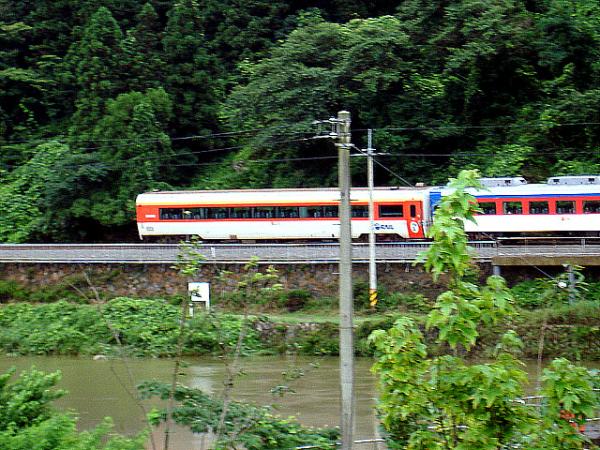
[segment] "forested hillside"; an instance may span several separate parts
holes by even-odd
[[[352,111],[354,143],[365,146],[365,128],[375,128],[375,146],[388,154],[380,162],[407,180],[435,183],[463,168],[478,167],[486,175],[520,174],[534,180],[557,174],[600,173],[600,6],[593,0],[408,0],[393,2],[378,0],[291,1],[277,0],[0,0],[0,242],[118,239],[135,236],[133,221],[135,194],[152,189],[322,186],[336,183],[336,149],[324,140],[305,140],[314,134],[313,120],[326,118],[343,108]],[[354,185],[364,184],[364,159],[353,159]],[[382,169],[376,173],[377,184],[399,184],[399,180]]]

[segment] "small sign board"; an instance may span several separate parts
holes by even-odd
[[[194,306],[201,302],[204,302],[206,310],[210,310],[210,283],[206,282],[189,282],[188,285],[188,290],[191,296],[190,313],[193,317],[193,310]]]

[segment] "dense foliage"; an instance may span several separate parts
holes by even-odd
[[[249,450],[276,449],[290,449],[302,446],[313,446],[320,449],[334,449],[339,432],[332,428],[314,429],[302,426],[293,418],[286,419],[275,416],[269,408],[255,406],[238,402],[232,402],[227,405],[225,420],[226,429],[219,441],[214,444],[214,449],[235,449],[240,445]],[[217,429],[219,420],[224,407],[223,401],[207,394],[199,389],[178,385],[174,396],[177,403],[171,414],[176,423],[189,427],[193,432],[202,433]],[[150,397],[169,398],[171,385],[152,381],[142,383],[139,388],[143,396]],[[151,419],[155,426],[166,420],[166,411],[156,411]]]
[[[597,2],[564,0],[475,2],[471,0],[429,1],[424,0],[323,2],[210,0],[113,1],[87,2],[68,0],[0,1],[0,209],[0,242],[133,238],[134,195],[147,189],[321,186],[335,182],[335,149],[324,140],[304,140],[315,133],[311,122],[347,108],[353,113],[354,143],[364,145],[364,128],[375,128],[375,146],[388,153],[383,163],[409,181],[436,182],[466,166],[477,166],[487,175],[522,174],[538,180],[548,175],[600,172],[598,109],[600,102],[600,7]],[[364,165],[357,158],[353,165],[356,184],[364,182]],[[377,175],[378,184],[399,182],[382,169]]]
[[[137,355],[156,356],[171,356],[175,354],[179,329],[179,307],[159,300],[117,298],[100,307],[93,305],[79,305],[61,301],[55,303],[35,305],[24,303],[5,305],[0,308],[0,347],[5,353],[24,354],[86,354],[124,352]],[[184,352],[197,355],[219,353],[223,345],[233,345],[237,340],[242,324],[242,318],[223,314],[218,316],[198,315],[188,322]],[[247,354],[261,350],[263,346],[251,328],[246,333],[241,352]],[[122,347],[117,348],[117,337]]]
[[[12,369],[0,375],[0,448],[14,450],[50,450],[61,449],[84,450],[143,450],[145,436],[132,439],[124,438],[114,434],[111,420],[107,418],[93,430],[80,433],[76,430],[77,419],[71,415],[57,412],[52,406],[52,401],[63,396],[65,392],[54,388],[61,377],[59,372],[47,374],[34,369],[20,374],[18,378],[13,378],[16,370]]]

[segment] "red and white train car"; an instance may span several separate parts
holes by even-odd
[[[136,201],[138,230],[141,239],[153,237],[180,237],[196,235],[205,240],[245,240],[330,239],[339,238],[340,222],[338,215],[339,191],[335,189],[319,189],[278,189],[151,192],[140,194]],[[429,216],[429,202],[425,201],[426,190],[420,189],[376,188],[374,192],[375,216],[375,233],[406,239],[424,239],[423,227],[424,218]],[[358,238],[369,233],[368,207],[369,194],[366,188],[353,188],[351,193],[352,227],[353,238]]]
[[[206,240],[325,240],[339,238],[340,224],[338,215],[339,190],[331,188],[317,189],[267,189],[247,190],[150,192],[139,195],[136,202],[138,230],[141,239],[160,237],[179,239],[194,235]],[[476,216],[476,223],[465,222],[466,231],[474,238],[501,236],[600,236],[600,176],[551,177],[546,184],[527,184],[523,178],[481,179],[486,189],[469,191],[475,196],[482,212]],[[374,192],[375,216],[375,233],[395,239],[424,239],[427,226],[432,221],[432,212],[441,198],[452,191],[447,188],[376,188]],[[353,188],[351,194],[352,218],[352,236],[356,239],[369,233],[368,207],[368,190],[364,188]]]
[[[473,235],[481,234],[495,236],[559,236],[563,235],[600,236],[600,176],[590,176],[550,177],[546,184],[527,184],[522,178],[491,179],[494,183],[485,190],[469,190],[475,196],[482,212],[476,216],[476,223],[466,221],[464,230]],[[444,196],[449,190],[441,189],[438,195]],[[432,191],[431,198],[436,196]]]

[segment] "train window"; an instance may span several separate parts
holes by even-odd
[[[229,215],[229,208],[224,208],[215,207],[211,208],[207,208],[207,218],[210,219],[227,219]]]
[[[160,219],[163,220],[180,220],[184,218],[183,213],[183,209],[179,208],[160,208],[159,211]]]
[[[414,205],[410,205],[410,217],[412,218],[416,217],[416,206]]]
[[[254,218],[275,218],[276,216],[275,211],[276,213],[276,207],[270,207],[263,206],[259,207],[255,207],[254,210]]]
[[[530,201],[529,204],[529,214],[549,214],[549,205],[548,201]]]
[[[308,212],[308,208],[306,207],[299,207],[299,217],[301,218],[305,218],[309,217]]]
[[[573,201],[557,201],[556,204],[556,213],[559,214],[574,214],[575,212],[575,202]]]
[[[366,218],[369,216],[368,211],[368,206],[366,205],[352,205],[351,207],[351,211],[352,217],[357,218]]]
[[[252,212],[251,208],[241,207],[237,207],[233,208],[229,208],[229,218],[233,218],[237,219],[244,218],[250,218]]]
[[[518,201],[509,201],[507,202],[503,202],[503,213],[506,214],[522,214],[522,202]]]
[[[338,206],[324,206],[322,207],[323,213],[323,217],[332,218],[337,218],[338,216]]]
[[[277,217],[280,218],[295,218],[299,217],[299,211],[298,207],[278,207],[277,210]]]
[[[318,206],[310,206],[312,207],[300,208],[302,214],[304,209],[306,212],[306,217],[313,218],[319,218],[323,217],[323,212],[322,207]]]
[[[583,213],[586,214],[600,214],[600,200],[592,200],[588,201],[583,201]]]
[[[496,203],[494,202],[482,202],[478,205],[481,210],[481,214],[486,215],[495,215],[496,213]]]
[[[404,213],[403,210],[403,205],[380,205],[379,208],[379,216],[382,217],[403,217]]]

